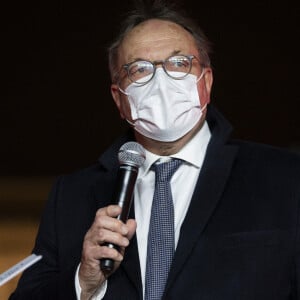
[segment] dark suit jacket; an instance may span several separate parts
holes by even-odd
[[[299,274],[300,269],[299,238],[300,156],[273,147],[238,141],[228,141],[231,127],[217,111],[210,107],[208,114],[208,121],[212,134],[205,159],[191,203],[181,230],[179,241],[163,299],[214,300],[267,300],[300,299],[300,289]],[[74,174],[59,177],[55,184],[44,212],[33,252],[43,255],[43,259],[29,269],[25,271],[11,300],[22,299],[75,299],[74,276],[77,265],[80,261],[83,238],[92,223],[97,209],[110,203],[118,168],[117,153],[121,145],[131,137],[126,136],[120,139],[101,156],[97,164]],[[105,299],[126,300],[142,299],[142,289],[136,240],[134,236],[126,252],[124,260],[120,267],[108,280],[108,288]]]

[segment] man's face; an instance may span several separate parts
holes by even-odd
[[[118,63],[120,70],[122,65],[132,62],[138,59],[152,61],[159,61],[164,60],[174,54],[193,55],[199,58],[199,54],[193,36],[180,26],[172,22],[153,19],[140,24],[131,30],[124,39],[119,49],[119,56]],[[212,74],[210,68],[204,68],[205,73],[203,79],[198,82],[198,91],[201,101],[201,108],[210,101],[210,92],[212,81]],[[120,92],[116,84],[112,84],[111,92],[122,117],[132,121],[129,103],[128,104],[127,96]],[[193,64],[192,73],[199,76],[202,70],[202,69],[199,63],[197,64]],[[131,82],[126,79],[125,70],[120,76],[125,79],[121,82],[123,91]],[[160,68],[161,64],[156,67]]]

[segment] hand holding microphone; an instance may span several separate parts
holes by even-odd
[[[126,223],[132,202],[133,194],[134,189],[139,167],[144,163],[145,159],[145,152],[142,146],[135,142],[128,142],[123,145],[120,149],[118,155],[120,166],[118,171],[117,180],[115,191],[113,199],[113,204],[119,205],[122,209],[121,214],[116,218]],[[113,268],[115,262],[111,259],[101,259],[100,264],[101,270],[105,272],[110,272]],[[107,246],[111,248],[119,249],[113,244],[108,242]]]
[[[121,147],[118,154],[119,166],[115,188],[114,196],[112,200],[112,204],[116,204],[117,208],[111,205],[106,207],[100,208],[97,212],[94,222],[86,234],[84,239],[81,263],[79,270],[79,280],[81,288],[81,293],[82,299],[90,299],[100,285],[106,280],[106,276],[114,269],[115,264],[119,264],[122,258],[123,250],[128,244],[128,242],[134,234],[135,230],[135,222],[127,221],[132,201],[134,188],[139,168],[145,161],[145,152],[142,146],[135,142],[128,142]],[[119,250],[122,246],[122,252],[115,254],[112,258],[111,251],[106,248]],[[126,228],[127,234],[124,234],[124,228]],[[99,259],[100,261],[100,269],[99,266]]]

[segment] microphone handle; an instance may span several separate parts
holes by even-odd
[[[125,223],[127,221],[132,202],[134,188],[138,172],[138,170],[136,167],[128,165],[121,165],[118,171],[117,178],[117,182],[115,191],[114,195],[114,204],[118,204],[122,209],[121,214],[116,218]],[[100,267],[103,272],[108,273],[112,271],[114,267],[114,261],[108,258],[104,258],[100,260]],[[119,251],[119,247],[111,243],[107,243],[106,246],[110,248],[114,248]]]

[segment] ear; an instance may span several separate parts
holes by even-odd
[[[123,112],[122,113],[121,97],[119,89],[117,85],[118,84],[111,84],[111,93],[114,101],[119,111],[121,118],[123,119],[125,118]]]
[[[210,97],[213,81],[213,75],[212,70],[209,66],[208,68],[206,68],[204,76],[204,83],[207,95],[207,103],[211,102],[210,101]]]
[[[212,87],[213,80],[212,69],[208,67],[209,68],[205,68],[205,72],[202,79],[199,81],[198,90],[200,96],[201,106],[203,106],[210,103],[210,95]]]

